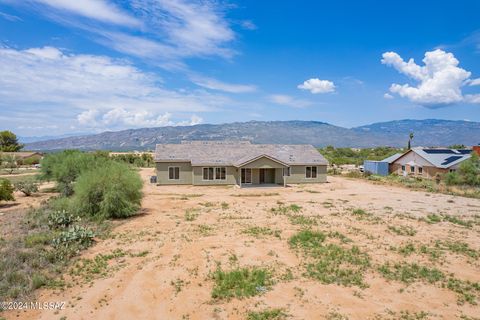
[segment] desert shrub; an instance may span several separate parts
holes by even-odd
[[[93,231],[87,228],[76,225],[68,229],[68,230],[61,232],[57,238],[53,239],[52,243],[55,248],[65,247],[67,248],[72,246],[82,249],[89,247],[93,243],[93,239],[95,235]]]
[[[142,185],[142,181],[138,173],[130,169],[127,165],[116,162],[107,162],[82,174],[77,181],[75,185],[74,207],[79,214],[85,214],[97,218],[124,218],[133,215],[139,208],[142,195],[141,191]]]
[[[41,178],[48,180],[55,180],[58,184],[58,188],[61,193],[66,196],[69,196],[73,194],[73,182],[84,172],[99,165],[103,162],[108,161],[101,157],[97,157],[93,154],[89,154],[73,150],[67,150],[62,152],[48,155],[41,161]]]
[[[461,185],[476,186],[480,186],[480,161],[479,157],[476,153],[472,153],[471,158],[461,163],[457,171],[455,172],[451,172],[445,175],[444,180],[447,185]]]
[[[31,196],[33,193],[38,192],[38,184],[30,180],[27,180],[23,181],[19,181],[14,184],[16,190],[20,191],[23,193],[27,196]]]
[[[79,221],[80,219],[79,217],[68,212],[64,210],[60,211],[54,211],[48,214],[48,225],[50,229],[53,229],[66,228],[73,224],[75,222]]]
[[[253,311],[249,312],[247,316],[247,320],[278,320],[285,319],[287,318],[287,314],[281,309],[275,308],[277,309],[268,309],[261,311]]]
[[[22,164],[25,165],[32,165],[39,164],[41,160],[41,157],[37,155],[22,160]]]
[[[14,193],[14,188],[9,180],[4,179],[0,179],[0,201],[12,201],[14,200],[13,191]]]

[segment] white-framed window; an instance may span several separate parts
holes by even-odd
[[[449,172],[456,172],[456,169],[449,169]]]
[[[402,165],[401,168],[402,172],[405,172],[406,170],[406,169],[405,165]]]
[[[411,173],[415,173],[415,166],[410,166],[410,171]]]
[[[180,167],[168,167],[169,180],[179,180],[179,177]]]
[[[315,166],[306,166],[305,171],[305,177],[308,179],[312,179],[317,178],[317,167]]]
[[[226,167],[216,167],[215,170],[215,180],[226,180]]]
[[[242,168],[241,171],[241,183],[247,184],[251,184],[252,182],[252,172],[250,168]]]
[[[290,176],[290,167],[286,167],[288,168],[283,168],[283,174],[284,178],[286,176]]]
[[[418,174],[422,175],[423,173],[423,167],[418,167]]]
[[[226,167],[204,167],[203,170],[203,180],[226,180]]]

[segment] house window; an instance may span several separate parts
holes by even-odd
[[[411,173],[415,173],[415,166],[410,166],[410,169]]]
[[[226,180],[226,167],[204,167],[203,170],[203,180]]]
[[[309,179],[312,178],[317,178],[317,167],[315,166],[307,166],[306,169],[305,173],[305,177]]]
[[[290,167],[286,168],[283,168],[283,174],[284,178],[286,176],[290,176]]]
[[[215,170],[215,180],[226,180],[226,168],[224,167],[216,167]]]
[[[180,168],[178,167],[168,167],[169,175],[169,180],[179,180],[179,174]]]
[[[252,182],[252,173],[250,168],[242,168],[241,171],[241,183],[251,184]]]
[[[449,169],[449,172],[456,172],[456,169]]]
[[[405,164],[404,166],[403,164],[401,168],[404,173],[406,170]]]
[[[214,168],[212,167],[207,167],[203,168],[203,180],[214,180]]]
[[[422,167],[418,167],[418,172],[421,176],[423,173],[423,168]]]

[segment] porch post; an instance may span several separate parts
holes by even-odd
[[[242,188],[242,183],[241,179],[242,175],[241,172],[242,168],[239,168],[239,187]]]
[[[283,168],[282,171],[282,175],[284,184],[284,188],[285,188],[287,184],[286,183],[286,177],[288,177],[284,175],[284,169],[286,168]],[[287,169],[288,171],[288,168]]]

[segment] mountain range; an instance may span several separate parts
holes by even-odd
[[[153,150],[158,143],[177,143],[183,140],[248,140],[254,143],[311,144],[318,147],[329,145],[337,147],[369,147],[384,146],[401,147],[406,146],[410,132],[414,133],[413,145],[422,146],[446,146],[454,144],[475,145],[480,144],[480,122],[428,119],[424,120],[401,120],[377,123],[353,128],[346,128],[318,121],[255,121],[220,124],[202,124],[191,126],[178,126],[132,129],[127,130],[53,139],[26,143],[25,149],[31,150],[48,151],[67,149],[95,150],[99,149],[120,151],[135,150]]]

